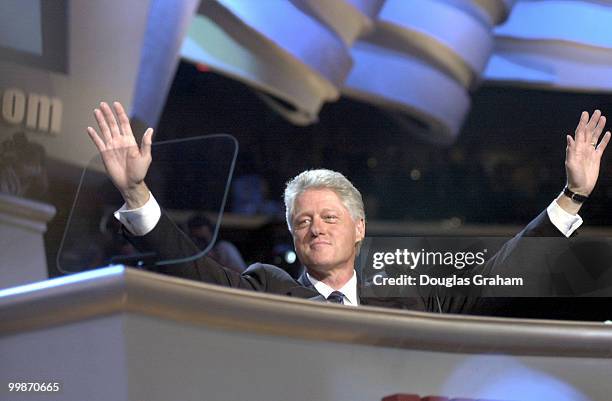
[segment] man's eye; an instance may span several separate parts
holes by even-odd
[[[327,221],[333,221],[337,220],[337,216],[333,215],[328,215],[323,218]]]
[[[297,222],[297,226],[300,227],[305,227],[310,223],[310,219],[302,219]]]

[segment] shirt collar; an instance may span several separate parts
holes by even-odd
[[[352,306],[358,306],[359,302],[357,294],[357,279],[355,270],[353,270],[353,275],[345,285],[337,290],[343,293],[344,297],[344,304]],[[326,298],[335,290],[323,282],[318,280],[312,276],[307,272],[306,275],[309,280],[318,292]]]

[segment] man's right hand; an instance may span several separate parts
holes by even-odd
[[[135,209],[144,205],[149,200],[149,191],[144,180],[152,160],[151,149],[153,129],[149,127],[143,135],[140,148],[138,145],[132,132],[129,120],[120,102],[114,102],[113,107],[118,118],[118,122],[108,103],[102,102],[99,109],[94,109],[94,115],[100,130],[100,134],[92,127],[87,128],[88,133],[100,153],[108,175],[123,197],[128,209]]]

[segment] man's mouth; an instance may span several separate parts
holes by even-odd
[[[324,241],[315,241],[317,242],[312,242],[310,245],[310,247],[316,247],[320,246],[331,245],[331,243]]]

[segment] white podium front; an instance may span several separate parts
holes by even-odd
[[[612,327],[603,324],[439,315],[364,307],[354,308],[230,289],[168,277],[119,266],[115,266],[0,291],[0,400],[216,400],[373,401],[397,393],[491,400],[607,400],[612,392]],[[59,383],[59,392],[9,391],[10,384],[18,382]]]

